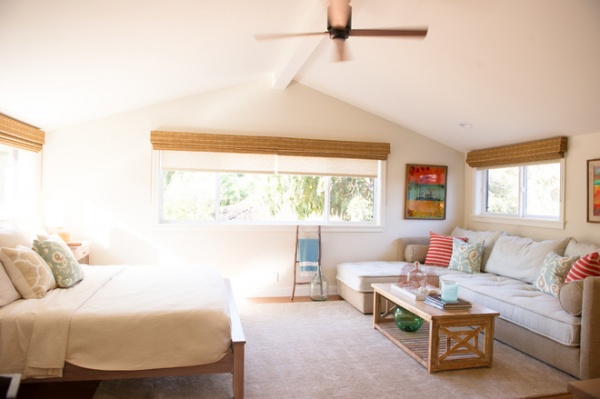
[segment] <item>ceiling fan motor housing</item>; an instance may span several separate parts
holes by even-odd
[[[333,26],[331,23],[331,18],[329,18],[329,6],[328,8],[328,14],[327,29],[329,33],[331,39],[340,39],[344,40],[348,38],[350,34],[351,27],[351,23],[352,11],[350,6],[349,8],[348,18],[346,26]]]

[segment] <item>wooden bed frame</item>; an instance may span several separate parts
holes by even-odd
[[[244,393],[244,370],[245,338],[241,321],[232,293],[230,282],[225,280],[231,323],[231,351],[219,361],[209,364],[194,366],[168,368],[145,370],[128,370],[124,371],[114,370],[97,370],[79,367],[65,362],[62,378],[35,379],[29,378],[21,381],[24,383],[38,383],[84,381],[113,380],[121,379],[195,375],[210,374],[231,373],[234,399],[243,399]]]

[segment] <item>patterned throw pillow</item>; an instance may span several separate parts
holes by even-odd
[[[479,273],[480,271],[485,243],[484,240],[475,244],[470,244],[458,239],[453,239],[453,250],[450,262],[447,269],[459,271],[466,273]]]
[[[46,262],[49,265],[56,280],[58,288],[69,288],[83,279],[83,270],[66,244],[63,242],[50,238],[46,240],[35,239],[33,244],[33,248]]]
[[[566,277],[565,282],[568,282],[578,280],[582,280],[589,276],[600,276],[600,256],[598,252],[594,252],[585,256],[581,258],[574,264]]]
[[[426,255],[425,264],[429,265],[448,266],[452,255],[453,247],[453,239],[456,238],[465,242],[466,242],[466,237],[460,237],[444,236],[430,231],[430,239],[429,248]]]
[[[563,257],[551,251],[545,258],[542,264],[542,266],[537,277],[534,281],[534,287],[538,290],[549,294],[553,296],[558,297],[561,286],[565,283],[565,278],[572,266],[579,258],[578,256],[570,257]]]
[[[50,269],[44,260],[36,253],[30,249],[20,246],[15,249],[11,248],[2,248],[0,251],[0,259],[14,286],[24,299],[41,298],[50,290],[56,288],[56,282]]]

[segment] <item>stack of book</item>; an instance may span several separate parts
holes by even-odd
[[[459,298],[454,302],[447,302],[442,299],[440,294],[434,293],[430,293],[425,299],[424,303],[442,310],[460,310],[469,309],[473,306],[470,302]]]

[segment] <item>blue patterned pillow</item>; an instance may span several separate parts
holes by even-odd
[[[448,268],[450,270],[460,271],[466,273],[479,273],[480,271],[485,241],[479,242],[475,244],[470,244],[455,238],[453,240],[453,250],[450,262]]]
[[[549,294],[555,297],[559,297],[559,292],[571,267],[579,258],[579,256],[567,257],[563,257],[553,252],[549,252],[545,257],[538,275],[533,284],[536,289]]]
[[[33,246],[33,250],[37,252],[46,262],[52,271],[56,281],[58,288],[67,288],[74,285],[83,279],[83,270],[75,258],[72,252],[64,242],[60,239],[53,240],[52,237],[45,240],[34,240]]]

